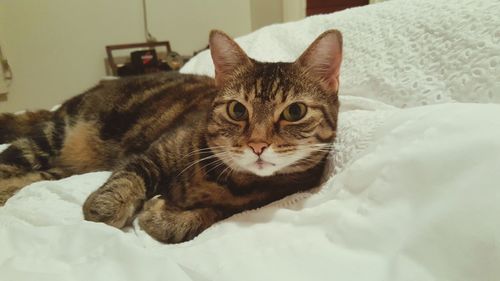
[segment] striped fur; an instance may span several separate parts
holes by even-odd
[[[55,112],[28,113],[18,116],[6,114],[0,115],[3,140],[12,141],[12,145],[0,154],[0,204],[4,204],[8,198],[25,185],[35,181],[57,179],[71,175],[100,170],[112,170],[112,174],[105,184],[89,196],[83,207],[85,219],[105,223],[120,228],[128,224],[138,215],[140,226],[160,242],[175,243],[191,239],[214,223],[235,213],[264,205],[290,194],[317,186],[322,175],[330,143],[335,137],[338,109],[338,73],[330,80],[314,71],[314,65],[308,65],[310,53],[327,38],[335,36],[341,44],[340,32],[332,31],[319,37],[296,63],[261,63],[248,58],[231,39],[221,32],[211,33],[211,52],[223,51],[236,54],[233,68],[225,63],[223,69],[219,68],[217,53],[213,54],[217,74],[215,79],[202,76],[167,73],[102,82],[90,90],[67,101]],[[271,153],[278,160],[302,155],[281,169],[264,176],[246,169],[237,159],[247,157],[250,150],[249,142],[255,138],[271,145],[262,157]],[[301,121],[289,122],[280,119],[280,114],[291,102],[301,102],[307,105],[307,114]],[[228,101],[240,100],[250,112],[247,121],[235,121],[227,116]],[[219,40],[230,45],[218,47]]]
[[[52,112],[44,110],[34,112],[26,112],[22,114],[12,114],[6,113],[0,115],[0,143],[8,143],[13,141],[21,136],[28,136],[34,129],[38,124],[45,122],[50,121],[52,117]]]

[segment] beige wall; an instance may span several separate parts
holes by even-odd
[[[306,0],[282,0],[283,10],[283,20],[284,22],[295,21],[302,19],[306,17]]]
[[[6,83],[3,78],[2,66],[0,63],[0,101],[4,99],[4,94],[8,91]],[[1,8],[0,11],[0,46],[4,46],[2,44],[2,34],[4,34],[4,30],[3,32],[4,26],[5,26],[3,22],[5,18],[3,14],[3,10]]]
[[[147,0],[150,31],[158,39],[169,39],[173,49],[183,54],[192,54],[192,52],[206,46],[208,41],[208,34],[211,29],[221,29],[233,36],[239,36],[251,32],[251,24],[250,5],[249,0]]]
[[[256,30],[260,28],[271,24],[283,22],[283,4],[282,0],[250,0],[252,30]]]
[[[23,0],[0,1],[0,40],[14,72],[14,80],[10,88],[7,102],[0,102],[0,112],[13,111],[25,109],[48,108],[90,87],[106,74],[103,61],[105,56],[104,45],[144,41],[142,14],[142,4],[140,0],[55,0],[45,1]],[[222,29],[234,37],[251,32],[252,28],[249,0],[185,0],[181,1],[169,0],[148,0],[148,6],[151,33],[159,40],[170,40],[173,49],[183,54],[190,54],[206,45],[209,30],[215,28]]]

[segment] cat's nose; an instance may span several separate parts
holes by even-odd
[[[269,145],[267,143],[263,142],[249,142],[248,145],[253,151],[256,155],[260,156],[263,152]]]

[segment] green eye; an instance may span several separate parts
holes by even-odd
[[[230,101],[228,105],[227,110],[228,114],[233,120],[237,121],[241,121],[245,120],[248,116],[248,112],[245,106],[241,103],[237,101]]]
[[[287,107],[282,113],[281,117],[285,120],[290,122],[294,122],[299,120],[303,118],[306,114],[307,112],[307,108],[305,104],[301,103],[293,103]]]

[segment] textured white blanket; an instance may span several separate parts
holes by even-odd
[[[498,0],[396,0],[362,8],[352,9],[338,13],[311,17],[301,21],[286,24],[268,26],[237,40],[251,57],[263,61],[294,61],[319,34],[328,29],[335,28],[343,32],[344,42],[344,61],[342,67],[340,92],[344,95],[363,96],[400,107],[416,106],[454,101],[465,102],[500,102],[500,4]],[[181,71],[185,72],[213,75],[213,67],[208,52],[204,52],[188,63]]]
[[[342,77],[342,110],[333,159],[334,175],[320,190],[291,196],[269,206],[234,216],[210,228],[192,241],[177,245],[163,245],[154,241],[136,227],[124,231],[82,220],[81,206],[87,195],[107,179],[109,172],[92,173],[52,182],[40,182],[23,189],[0,210],[0,280],[334,280],[500,280],[500,224],[497,217],[500,211],[500,105],[479,102],[500,102],[500,30],[500,4],[497,0],[417,1],[394,1],[283,25],[270,26],[238,40],[252,57],[269,60],[292,60],[323,30],[336,26],[344,32],[346,57]],[[210,74],[211,66],[206,53],[192,60],[182,71]],[[450,102],[476,102],[432,105],[403,109],[397,107]]]

